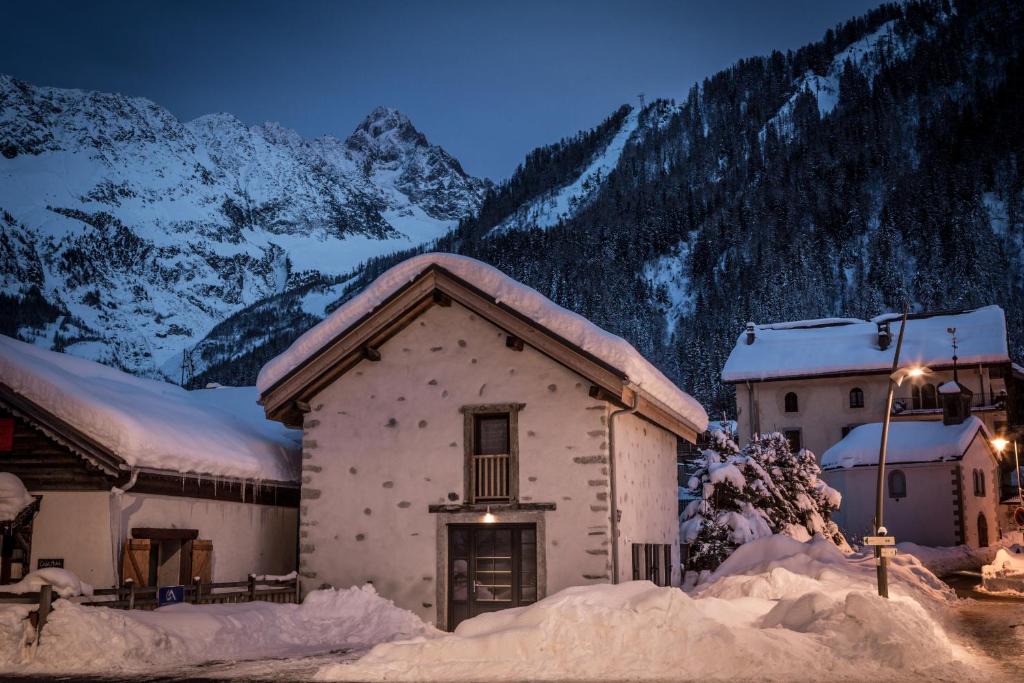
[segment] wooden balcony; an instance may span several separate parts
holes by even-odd
[[[491,455],[476,455],[472,456],[473,471],[472,476],[474,502],[501,501],[508,501],[510,497],[510,466],[511,458],[509,454],[495,454]]]

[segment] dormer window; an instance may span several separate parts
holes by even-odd
[[[797,395],[793,392],[788,392],[784,398],[784,408],[785,412],[790,413],[799,411]]]

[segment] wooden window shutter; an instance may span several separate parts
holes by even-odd
[[[122,568],[122,579],[124,583],[131,579],[136,586],[146,586],[148,580],[151,543],[149,539],[127,539],[124,546]]]
[[[212,583],[212,560],[213,546],[211,540],[196,539],[191,542],[191,572],[193,577],[199,577],[202,583]]]

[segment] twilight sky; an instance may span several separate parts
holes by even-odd
[[[285,2],[199,0],[112,2],[0,1],[0,22],[9,27],[0,43],[0,71],[36,84],[101,90],[148,97],[185,120],[210,112],[228,111],[248,123],[277,121],[311,138],[325,133],[343,137],[378,103],[402,109],[429,138],[459,158],[468,172],[497,179],[508,177],[528,150],[597,124],[623,102],[636,103],[636,93],[681,99],[692,84],[744,57],[795,47],[819,39],[827,28],[879,4],[878,0],[800,0],[767,3],[760,0],[668,1],[663,0],[486,2],[482,0]]]

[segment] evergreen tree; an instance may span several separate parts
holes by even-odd
[[[847,548],[846,541],[831,518],[831,512],[840,506],[840,494],[818,478],[819,471],[814,454],[804,448],[794,454],[787,440],[780,432],[758,435],[740,451],[731,435],[719,430],[711,433],[711,446],[704,450],[697,469],[688,482],[688,488],[699,497],[686,506],[680,518],[681,541],[690,545],[689,568],[695,570],[714,570],[739,545],[780,532],[805,541],[817,534],[823,535],[842,548]]]

